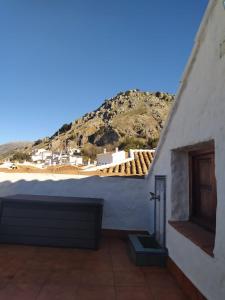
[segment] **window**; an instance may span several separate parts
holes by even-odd
[[[208,230],[215,232],[216,222],[216,211],[217,201],[216,190],[215,167],[215,156],[214,147],[211,146],[207,148],[191,152],[189,152],[190,164],[190,220],[194,222]]]
[[[215,240],[216,218],[216,208],[217,204],[215,170],[215,159],[214,140],[205,142],[176,149],[173,149],[171,155],[171,171],[172,175],[171,186],[171,219],[169,223],[173,228],[190,240],[208,254],[213,257],[213,253]]]

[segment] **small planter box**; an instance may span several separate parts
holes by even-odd
[[[25,195],[15,195],[6,197],[0,197],[0,243],[9,243],[26,244],[48,246],[67,247],[98,249],[101,235],[102,216],[103,208],[103,199],[50,196]]]
[[[137,266],[157,266],[164,267],[166,264],[166,260],[168,255],[168,251],[166,248],[162,248],[157,242],[153,236],[145,235],[130,235],[128,236],[129,242],[128,240],[130,253],[131,258]]]

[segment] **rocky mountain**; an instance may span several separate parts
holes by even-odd
[[[65,145],[73,147],[85,147],[88,145],[93,145],[99,147],[105,147],[120,146],[128,140],[133,139],[137,140],[144,145],[151,144],[151,142],[158,139],[172,105],[174,99],[174,95],[161,92],[151,93],[153,92],[145,92],[138,90],[129,90],[127,91],[118,93],[116,96],[105,100],[101,106],[94,111],[86,114],[82,117],[68,124],[65,124],[50,137],[39,140],[34,143],[33,147],[38,148],[42,147],[54,150],[62,149]]]

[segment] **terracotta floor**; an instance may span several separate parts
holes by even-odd
[[[19,300],[31,300],[35,299],[40,300],[68,300],[72,299],[87,300],[145,300],[149,299],[166,300],[178,300],[186,299],[182,292],[175,281],[167,271],[168,270],[152,267],[146,268],[141,268],[134,266],[127,256],[126,245],[125,241],[118,239],[103,239],[100,251],[38,247],[26,246],[18,246],[0,245],[0,299]]]

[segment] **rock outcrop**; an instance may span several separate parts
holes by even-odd
[[[167,117],[175,96],[167,93],[158,92],[154,93],[150,92],[144,92],[137,90],[127,90],[129,91],[119,93],[114,97],[105,100],[99,108],[68,124],[65,124],[49,138],[46,138],[36,143],[35,147],[41,147],[50,148],[54,150],[64,147],[66,145],[73,147],[83,147],[87,144],[92,144],[96,146],[106,146],[114,144],[118,144],[125,138],[130,137],[143,140],[154,139],[158,139]]]

